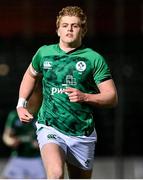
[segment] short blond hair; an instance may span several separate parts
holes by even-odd
[[[59,27],[61,18],[64,16],[75,16],[80,18],[81,22],[81,26],[83,30],[83,36],[86,34],[87,30],[87,17],[81,8],[77,6],[68,6],[64,8],[60,11],[59,12],[59,13],[57,17],[56,26],[58,30]]]

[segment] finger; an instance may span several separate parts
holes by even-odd
[[[74,92],[68,94],[69,97],[74,97],[78,95]]]
[[[23,123],[27,123],[31,121],[32,119],[20,118],[20,121]]]
[[[78,101],[78,97],[76,96],[69,96],[69,98],[70,102],[74,102]]]
[[[22,123],[25,124],[30,122],[32,120],[21,120]]]
[[[69,87],[65,89],[64,92],[71,93],[75,91],[75,88],[73,88]]]
[[[26,120],[33,119],[33,116],[30,116],[25,114],[24,116],[21,116],[21,119]]]
[[[33,116],[29,113],[28,112],[26,113],[22,116],[20,116],[20,120],[26,122],[31,121],[33,118]]]
[[[31,119],[33,119],[33,115],[28,112],[24,115],[28,118]]]
[[[75,99],[70,99],[70,102],[79,102]]]

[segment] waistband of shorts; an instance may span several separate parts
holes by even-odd
[[[90,129],[85,131],[86,132],[82,135],[89,136],[93,133],[94,129],[94,127]]]
[[[85,130],[81,135],[80,133],[80,136],[90,136],[93,132],[94,131],[94,127],[92,128],[88,129],[90,130]],[[45,125],[48,126],[49,126],[48,122],[46,120]],[[59,131],[61,130],[57,128]],[[79,136],[79,135],[74,135],[77,136]],[[66,132],[65,134],[67,134]],[[73,135],[71,135],[73,136],[75,136]],[[63,133],[63,132],[62,131],[62,133]]]

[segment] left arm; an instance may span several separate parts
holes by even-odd
[[[65,92],[70,93],[68,94],[70,102],[84,102],[89,104],[94,105],[98,107],[113,107],[117,105],[118,101],[117,91],[114,83],[112,79],[108,80],[107,80],[99,84],[98,86],[100,93],[96,94],[90,94],[84,93],[79,90],[74,88],[70,88],[70,87],[65,90]]]

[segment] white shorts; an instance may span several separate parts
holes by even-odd
[[[37,137],[40,148],[41,150],[43,146],[48,143],[54,143],[59,145],[64,151],[66,155],[67,161],[69,163],[80,168],[85,170],[89,170],[92,169],[94,160],[95,144],[97,138],[96,135],[96,131],[94,130],[91,134],[90,136],[69,136],[62,133],[58,131],[52,127],[37,123],[36,122],[37,130]]]
[[[46,178],[45,170],[44,169],[41,158],[39,157],[34,158],[18,157],[11,157],[6,166],[4,170],[2,175],[6,178],[13,179],[23,179],[27,178],[34,179],[42,179]]]

